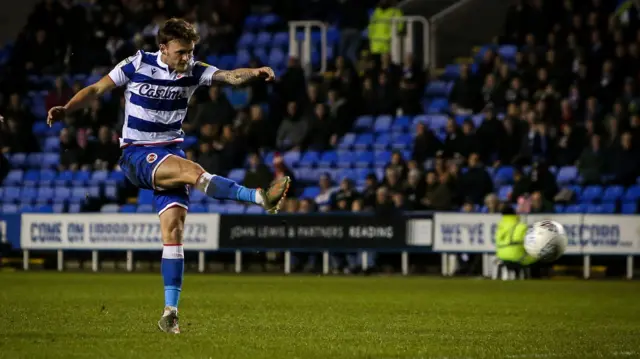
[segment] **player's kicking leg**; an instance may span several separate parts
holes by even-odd
[[[290,177],[285,177],[276,181],[267,190],[259,189],[250,189],[240,185],[233,181],[227,178],[207,173],[201,166],[196,163],[177,156],[169,156],[157,166],[154,175],[154,183],[157,188],[175,188],[184,185],[191,185],[211,197],[218,199],[224,199],[252,203],[262,206],[268,213],[272,214],[277,213],[283,200],[286,196],[290,183]]]
[[[180,333],[178,317],[178,304],[182,286],[184,271],[184,253],[182,244],[184,224],[187,212],[187,209],[179,205],[174,205],[168,204],[160,215],[160,220],[163,245],[161,268],[164,283],[165,301],[165,306],[163,314],[161,318],[158,322],[158,327],[163,331],[167,333],[176,334]],[[156,197],[156,202],[162,202],[163,194]]]

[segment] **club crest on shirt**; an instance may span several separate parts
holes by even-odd
[[[147,155],[146,160],[148,163],[152,163],[156,161],[158,157],[157,154],[153,153],[151,153]]]

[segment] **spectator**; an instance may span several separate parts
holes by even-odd
[[[582,141],[578,133],[576,133],[571,125],[567,123],[563,123],[561,126],[561,133],[557,140],[556,147],[555,164],[559,166],[570,166],[574,165],[582,150]]]
[[[262,161],[261,157],[256,153],[251,153],[249,156],[248,166],[246,170],[245,175],[243,182],[243,186],[250,188],[267,188],[271,181],[273,175],[266,165]],[[213,171],[208,173],[214,173]]]
[[[514,182],[510,196],[510,203],[516,203],[521,196],[528,196],[529,193],[531,193],[531,179],[524,174],[521,168],[515,167],[513,171],[513,182]]]
[[[378,187],[378,180],[374,174],[368,174],[365,179],[365,184],[364,188],[361,194],[363,207],[367,209],[372,209],[375,205],[376,196],[376,192]]]
[[[59,76],[55,78],[54,87],[48,94],[45,100],[45,105],[47,109],[51,108],[55,106],[62,106],[66,104],[72,95],[71,91],[68,88],[64,82],[64,79]]]
[[[426,128],[425,124],[419,123],[416,128],[416,135],[414,139],[413,148],[412,159],[422,164],[426,159],[435,157],[437,152],[441,150],[442,145],[438,139],[431,130]]]
[[[486,208],[486,212],[489,213],[493,214],[500,213],[500,202],[498,196],[494,193],[490,193],[485,196],[484,201],[484,205]]]
[[[307,118],[303,116],[298,110],[298,106],[296,102],[290,101],[287,105],[287,117],[283,120],[278,129],[276,144],[277,149],[282,150],[289,150],[291,149],[300,150],[308,134],[309,128],[309,122]]]
[[[352,182],[349,178],[344,178],[340,183],[339,189],[333,193],[331,202],[332,201],[334,208],[340,211],[348,211],[351,207],[352,203],[359,197],[359,195],[355,188]]]
[[[403,16],[402,11],[394,7],[394,0],[380,0],[372,15],[371,16],[368,29],[368,33],[370,42],[370,49],[371,53],[377,56],[390,52],[390,46],[392,25],[390,20]],[[403,31],[404,26],[402,22],[399,22],[397,26],[398,31]]]
[[[326,107],[324,104],[318,103],[315,107],[314,115],[310,127],[309,136],[309,144],[308,148],[319,151],[323,151],[335,146],[338,138],[336,126],[328,116]]]
[[[61,132],[59,136],[60,144],[60,159],[59,170],[61,171],[70,170],[74,171],[80,169],[82,161],[81,162],[81,157],[82,152],[75,139],[71,135],[68,129],[64,128]]]
[[[477,109],[477,95],[478,89],[473,79],[471,78],[469,69],[467,65],[462,65],[460,69],[460,77],[456,80],[450,96],[450,100],[452,104],[452,111],[458,115],[468,115],[474,112],[473,110]]]
[[[530,203],[530,213],[553,213],[554,211],[553,204],[547,199],[544,196],[540,191],[536,191],[531,194]]]
[[[245,142],[249,150],[255,152],[271,144],[268,140],[269,129],[264,117],[264,113],[261,106],[257,105],[252,105],[249,110],[249,116],[248,121],[242,121],[237,124],[240,135],[245,139]]]
[[[467,199],[474,204],[481,204],[487,194],[491,193],[493,189],[493,181],[482,165],[478,153],[470,153],[468,161],[468,170],[461,176],[460,183],[461,196]]]
[[[211,86],[209,89],[209,101],[201,104],[196,108],[197,114],[195,120],[197,124],[202,125],[206,123],[221,125],[230,124],[235,116],[235,111],[225,94],[222,92],[219,86]]]
[[[0,123],[0,148],[2,153],[9,153],[30,152],[35,149],[33,145],[35,142],[29,132],[22,128],[17,120],[11,117],[7,116],[6,121],[6,126],[4,130],[2,130],[3,126]]]
[[[613,173],[615,176],[615,181],[619,184],[626,186],[634,184],[639,173],[639,168],[640,162],[638,158],[638,151],[633,146],[631,133],[625,132],[620,137],[619,149],[614,150]]]
[[[383,186],[378,188],[376,192],[375,213],[380,216],[388,216],[393,215],[395,211],[394,206],[390,198],[390,191],[385,187]]]
[[[333,192],[331,188],[331,180],[329,175],[325,173],[321,175],[318,184],[320,192],[315,198],[315,202],[318,208],[319,212],[327,212],[331,210],[332,196]]]
[[[197,163],[201,165],[206,172],[211,173],[221,173],[223,169],[222,159],[220,153],[216,151],[214,153],[211,143],[205,142],[201,142],[199,146],[199,154],[197,157]]]
[[[96,159],[93,165],[94,169],[101,170],[114,170],[120,156],[120,150],[118,145],[114,140],[113,136],[109,127],[103,126],[99,129],[97,142],[92,147]]]
[[[340,18],[339,24],[340,32],[340,41],[339,54],[347,58],[354,64],[357,60],[357,55],[361,45],[361,31],[365,28],[367,23],[366,12],[363,2],[351,0],[339,0],[338,2]]]
[[[420,199],[424,196],[424,188],[425,184],[422,179],[422,175],[419,170],[415,169],[409,170],[409,172],[406,184],[403,193],[406,197],[406,201],[407,207],[411,209],[415,209],[419,207],[419,203]]]

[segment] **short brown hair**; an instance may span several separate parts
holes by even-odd
[[[165,22],[158,32],[156,40],[158,45],[163,44],[165,45],[172,40],[177,40],[197,43],[200,38],[193,26],[185,20],[177,18],[171,18]]]

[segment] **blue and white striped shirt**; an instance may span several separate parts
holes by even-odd
[[[125,110],[125,119],[120,142],[121,147],[132,145],[161,145],[183,141],[184,133],[181,128],[187,112],[188,102],[198,86],[210,86],[212,82],[212,76],[218,69],[203,63],[194,61],[186,72],[180,73],[174,71],[170,72],[168,66],[162,62],[160,52],[149,53],[139,50],[135,55],[128,58],[121,62],[110,72],[109,76],[117,86],[126,85],[125,96],[126,101]]]

